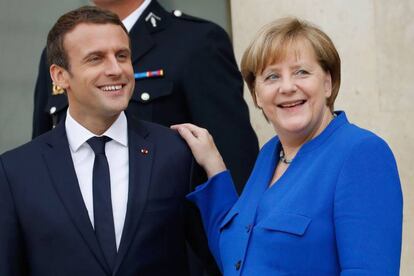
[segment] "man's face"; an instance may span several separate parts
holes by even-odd
[[[133,68],[131,62],[131,55],[128,36],[120,26],[113,24],[99,24],[81,23],[75,27],[72,31],[66,34],[64,38],[64,48],[67,54],[69,65],[69,70],[63,70],[62,77],[68,97],[70,114],[80,123],[90,120],[101,120],[108,122],[113,121],[121,112],[127,108],[129,100],[133,92],[134,84]]]

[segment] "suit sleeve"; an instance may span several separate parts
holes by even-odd
[[[0,158],[0,235],[0,275],[15,276],[20,276],[27,275],[25,259],[23,252],[22,237],[11,192],[8,180],[6,175],[1,157]]]
[[[258,152],[258,141],[255,133],[250,123],[248,108],[243,98],[243,81],[235,60],[233,50],[227,33],[216,25],[208,23],[209,29],[194,42],[195,47],[189,55],[189,65],[186,72],[184,87],[192,120],[196,124],[209,130],[213,137],[218,148],[221,153],[226,164],[230,171],[238,191],[241,191],[251,172]]]
[[[372,136],[355,146],[350,154],[341,171],[336,188],[334,207],[334,218],[338,251],[342,276],[361,275],[399,275],[402,233],[402,193],[396,164],[392,152],[384,141],[377,137]]]
[[[40,61],[34,94],[34,106],[32,128],[32,139],[52,129],[52,121],[49,115],[45,110],[48,100],[49,94],[52,90],[52,83],[49,72],[49,69],[47,65],[46,49],[44,49],[41,56]]]
[[[205,274],[212,276],[222,275],[216,262],[210,251],[206,234],[203,228],[203,224],[200,212],[196,205],[192,201],[185,200],[185,215],[186,219],[185,228],[187,241],[191,248],[192,252],[188,252],[190,261],[194,261],[194,258],[203,264],[201,269],[204,271],[191,271],[190,275]],[[196,162],[192,156],[191,161],[188,186],[188,191],[193,191],[198,183],[200,175],[196,175],[201,171],[197,171]],[[193,269],[197,270],[199,269],[195,268]]]

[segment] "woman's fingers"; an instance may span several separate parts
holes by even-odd
[[[187,131],[191,133],[193,137],[197,138],[204,137],[208,134],[208,131],[195,125],[187,123],[183,124],[180,124],[171,126],[172,129],[175,129],[179,131],[182,130],[186,130],[184,133],[188,134]],[[189,138],[191,137],[186,137]]]
[[[197,162],[204,168],[207,173],[209,177],[217,173],[226,169],[222,158],[215,145],[212,137],[207,130],[199,127],[192,124],[187,123],[185,124],[174,125],[170,128],[177,130],[182,137],[188,144]]]
[[[176,129],[184,140],[185,140],[190,147],[193,152],[194,150],[194,148],[193,148],[198,141],[199,134],[197,134],[197,131],[193,129],[193,130],[187,125],[183,125],[177,125],[171,126],[172,129]]]

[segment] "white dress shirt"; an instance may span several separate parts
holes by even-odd
[[[143,12],[146,8],[151,2],[151,0],[145,0],[139,7],[125,18],[122,22],[127,30],[129,33],[130,31]]]
[[[110,174],[111,192],[112,205],[117,249],[119,247],[125,220],[128,198],[129,171],[127,120],[123,111],[117,119],[103,135],[111,138],[112,140],[106,143],[105,152],[108,162]],[[94,226],[93,194],[92,187],[93,167],[95,155],[92,149],[86,141],[95,135],[76,121],[70,114],[70,106],[66,118],[65,124],[67,137],[74,166],[81,192],[92,226]]]

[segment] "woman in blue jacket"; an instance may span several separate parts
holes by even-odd
[[[349,123],[344,111],[334,112],[334,103],[340,87],[340,58],[330,38],[315,26],[297,19],[288,18],[273,22],[262,29],[244,53],[242,61],[242,73],[255,103],[263,112],[266,118],[273,126],[277,135],[264,145],[258,157],[254,168],[242,194],[238,197],[230,175],[208,132],[191,124],[173,126],[188,143],[197,161],[207,172],[210,179],[188,196],[200,209],[211,249],[224,275],[398,275],[401,250],[402,218],[402,193],[396,164],[392,153],[386,142],[374,134]]]

